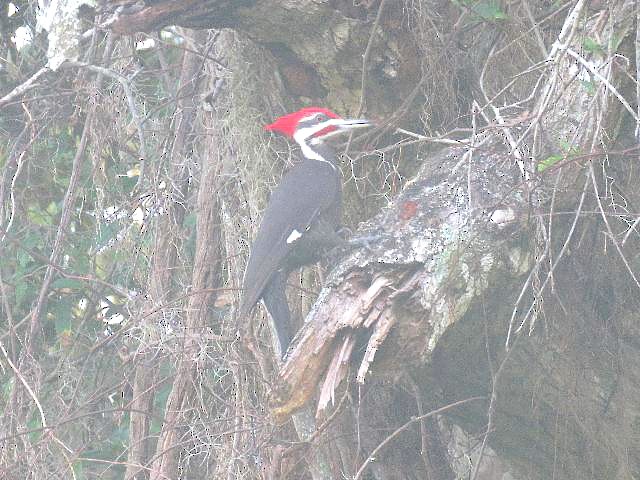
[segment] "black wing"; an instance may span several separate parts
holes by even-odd
[[[243,280],[244,294],[243,301],[239,312],[241,316],[248,314],[261,297],[267,284],[277,270],[282,267],[282,263],[294,246],[294,242],[286,242],[294,230],[302,234],[319,215],[336,204],[340,200],[341,194],[340,172],[330,164],[313,160],[305,160],[287,173],[272,194],[253,245]]]

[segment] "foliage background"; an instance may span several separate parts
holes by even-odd
[[[350,421],[305,440],[291,423],[278,427],[269,415],[270,394],[278,367],[272,355],[269,328],[261,311],[252,324],[238,323],[233,314],[249,245],[269,193],[296,154],[284,140],[265,135],[261,126],[281,114],[312,103],[326,104],[343,114],[368,114],[389,128],[368,139],[349,142],[343,164],[346,199],[345,224],[355,228],[393,198],[437,149],[490,132],[508,137],[491,102],[498,97],[515,133],[535,104],[539,69],[576,1],[447,1],[333,2],[330,6],[364,32],[339,56],[321,48],[311,51],[306,65],[276,31],[228,30],[211,23],[211,31],[169,26],[155,33],[118,36],[97,26],[107,13],[84,7],[79,13],[87,34],[79,58],[54,71],[40,71],[47,62],[47,33],[37,29],[37,1],[17,0],[0,6],[0,363],[0,477],[9,479],[98,478],[321,478],[327,454],[336,475],[353,478],[376,446],[408,421],[411,427],[392,441],[389,455],[365,473],[373,478],[417,478],[426,470],[435,478],[568,478],[593,456],[590,477],[632,478],[637,469],[637,434],[633,407],[617,415],[610,432],[585,427],[579,388],[544,388],[550,378],[574,378],[573,360],[609,365],[597,379],[597,395],[607,399],[632,398],[636,382],[629,382],[623,395],[614,386],[623,383],[624,338],[637,338],[632,319],[637,295],[626,274],[635,272],[637,215],[632,158],[636,123],[596,80],[580,79],[587,105],[585,123],[599,121],[591,146],[615,146],[621,154],[597,160],[599,191],[588,193],[588,214],[577,235],[568,234],[583,186],[579,182],[594,151],[575,144],[550,129],[521,148],[539,163],[537,173],[552,172],[539,183],[563,184],[550,195],[561,220],[552,232],[535,209],[531,224],[520,232],[539,262],[528,280],[516,275],[505,295],[509,312],[522,284],[540,317],[530,324],[535,343],[533,358],[553,373],[521,382],[545,399],[524,414],[508,407],[534,404],[535,398],[504,388],[498,402],[508,414],[492,422],[493,401],[466,419],[443,416],[413,424],[411,419],[447,402],[458,386],[446,372],[411,371],[407,377],[371,381],[365,388],[346,388],[339,407],[351,412]],[[634,40],[585,34],[579,39],[583,54],[616,59],[629,77],[617,83],[631,110],[637,110]],[[505,340],[504,305],[492,298],[478,317],[495,317],[503,322],[467,344],[451,335],[469,358],[485,358]],[[299,313],[308,311],[325,273],[321,267],[308,269],[292,282],[291,299]],[[472,372],[459,396],[496,395],[494,371],[484,379]],[[498,435],[484,469],[472,466],[492,429],[512,432],[507,443]],[[607,22],[607,5],[591,1],[583,20]],[[547,251],[564,252],[566,242],[576,253],[556,270]],[[566,292],[589,277],[589,310],[583,297]],[[515,437],[549,467],[535,472],[537,457],[524,458]],[[447,365],[462,378],[465,367],[442,351]],[[517,375],[527,366],[526,355],[507,364]],[[32,39],[19,49],[15,40],[27,27]],[[612,236],[626,246],[625,255],[613,255]],[[554,288],[544,294],[547,271],[553,273]],[[547,464],[554,454],[563,468]],[[615,219],[613,236],[607,218]]]

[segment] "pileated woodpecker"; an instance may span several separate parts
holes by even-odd
[[[295,164],[272,193],[253,244],[243,280],[243,298],[239,312],[240,317],[246,317],[261,298],[273,320],[281,350],[284,355],[292,337],[290,313],[285,293],[286,282],[290,272],[305,265],[318,261],[323,253],[340,242],[336,231],[341,221],[342,207],[341,175],[336,154],[325,141],[336,134],[370,125],[367,120],[347,120],[324,108],[309,107],[281,117],[265,127],[265,130],[281,133],[297,142],[303,155],[301,161]]]

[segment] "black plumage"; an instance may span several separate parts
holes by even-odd
[[[324,108],[308,107],[279,118],[264,129],[283,134],[294,141],[301,147],[302,159],[283,178],[272,194],[254,241],[243,279],[243,298],[239,311],[240,321],[247,317],[258,301],[262,299],[273,320],[281,351],[285,352],[292,338],[291,317],[286,295],[286,284],[290,272],[303,266],[317,261],[329,250],[342,241],[335,231],[340,224],[342,199],[341,184],[341,174],[337,166],[337,158],[333,149],[324,142],[336,134],[370,125],[367,120],[346,120]]]
[[[314,148],[329,162],[305,158],[287,173],[272,194],[253,244],[243,281],[244,296],[239,312],[241,316],[247,315],[261,298],[274,321],[279,342],[283,352],[287,348],[292,336],[290,314],[285,293],[286,280],[291,272],[305,265],[318,261],[324,253],[335,245],[339,238],[336,233],[341,217],[341,175],[335,164],[335,155],[329,146],[319,145]]]

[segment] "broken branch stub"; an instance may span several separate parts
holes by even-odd
[[[346,376],[350,366],[357,371],[357,380],[362,383],[375,365],[375,374],[388,376],[412,366],[424,365],[449,327],[465,315],[473,301],[504,278],[527,271],[529,262],[514,239],[513,228],[527,205],[520,170],[507,153],[508,149],[497,139],[475,150],[473,156],[465,155],[468,149],[455,147],[436,155],[382,212],[361,227],[361,234],[381,238],[370,250],[356,250],[335,268],[295,340],[281,372],[273,397],[273,411],[276,421],[282,421],[310,400],[320,386],[319,411],[324,410],[334,397],[334,391]],[[516,220],[506,225],[495,223],[495,211],[510,211],[508,218]]]

